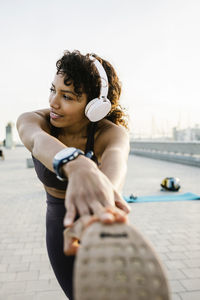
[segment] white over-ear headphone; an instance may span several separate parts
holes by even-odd
[[[102,119],[110,112],[111,108],[111,103],[109,99],[107,98],[108,92],[108,80],[107,75],[101,63],[93,56],[88,57],[92,60],[96,67],[100,77],[101,81],[101,86],[100,93],[99,97],[92,100],[86,105],[85,110],[85,114],[88,119],[92,122],[96,122]]]

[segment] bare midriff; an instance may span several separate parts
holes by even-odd
[[[44,186],[44,187],[47,193],[53,196],[54,197],[61,199],[63,199],[64,201],[65,197],[66,191],[62,190],[59,190],[55,188],[49,187],[45,185]]]

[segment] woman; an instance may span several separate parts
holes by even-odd
[[[67,51],[61,59],[57,61],[57,72],[51,86],[49,101],[51,108],[23,114],[18,118],[17,127],[22,141],[32,154],[36,172],[46,191],[47,199],[46,230],[46,239],[49,258],[58,282],[69,299],[73,299],[73,274],[74,258],[79,245],[77,241],[82,234],[81,244],[75,263],[75,293],[76,300],[88,299],[96,299],[98,294],[98,299],[114,299],[118,300],[139,299],[149,300],[160,299],[168,300],[168,290],[166,280],[158,259],[150,246],[134,228],[125,224],[130,210],[120,194],[125,176],[129,145],[125,115],[119,104],[121,89],[119,81],[115,71],[111,64],[96,55],[83,55],[78,51],[71,52]],[[109,265],[104,261],[109,258]]]
[[[63,252],[63,229],[72,225],[77,217],[92,214],[98,216],[103,223],[125,222],[127,214],[130,210],[120,194],[126,172],[126,167],[129,150],[129,138],[127,132],[127,124],[125,120],[125,115],[120,106],[119,101],[121,90],[120,82],[112,65],[96,55],[83,55],[78,51],[66,51],[61,59],[57,60],[57,72],[51,86],[49,100],[50,108],[22,114],[18,119],[17,126],[20,137],[23,143],[32,154],[35,167],[39,179],[43,182],[47,197],[46,232],[46,239],[49,258],[58,281],[68,298],[73,300],[72,285],[74,256],[66,256]],[[65,252],[69,254],[73,254],[77,245],[71,244]],[[88,110],[88,104],[97,97],[94,108]]]

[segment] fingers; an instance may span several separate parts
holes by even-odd
[[[106,212],[109,213],[111,213],[112,214],[114,218],[114,222],[123,223],[127,223],[128,220],[127,215],[125,212],[120,209],[116,207],[108,207],[107,209],[106,207]]]
[[[113,214],[110,212],[105,211],[105,212],[100,215],[99,219],[102,223],[107,224],[113,224],[115,222],[115,218]]]
[[[63,231],[64,249],[64,254],[67,255],[75,255],[80,245],[78,242],[79,241],[82,239],[82,235],[85,229],[86,228],[91,224],[96,221],[99,220],[98,217],[89,215],[86,215],[81,217],[75,222],[74,222],[73,226],[67,228]]]
[[[127,222],[127,219],[126,212],[114,206],[111,206],[103,207],[103,205],[98,202],[95,202],[90,204],[91,208],[91,211],[92,209],[100,222],[107,224],[111,224],[115,222]]]
[[[122,210],[126,213],[128,213],[126,214],[130,213],[131,209],[129,205],[127,203],[120,195],[117,191],[114,191],[115,201],[115,203],[116,207],[117,207]]]
[[[65,255],[69,256],[74,255],[76,255],[77,251],[79,247],[79,244],[77,239],[73,238],[69,239],[71,240],[65,240],[64,238],[64,248],[63,250]]]
[[[73,223],[76,216],[76,209],[73,203],[69,202],[71,203],[68,203],[67,207],[67,211],[63,221],[64,227],[72,226]]]
[[[82,202],[78,207],[77,205],[77,210],[80,217],[82,216],[89,215],[90,215],[90,210],[86,202]]]
[[[107,211],[107,208],[103,206],[103,205],[98,202],[91,202],[90,205],[91,209],[94,213],[98,219],[99,220],[103,223],[110,224],[114,223],[115,219],[112,212],[111,211]]]

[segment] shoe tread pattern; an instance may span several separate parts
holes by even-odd
[[[98,222],[88,227],[84,234],[75,262],[74,281],[75,300],[155,300],[170,300],[169,291],[166,276],[159,258],[150,244],[138,231],[135,227],[125,224],[121,224],[105,225]]]

